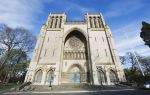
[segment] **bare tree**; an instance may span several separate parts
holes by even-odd
[[[139,60],[144,70],[144,72],[146,75],[150,75],[150,57],[140,57],[140,59]]]
[[[126,63],[126,57],[124,56],[120,56],[120,60],[122,65],[125,65]]]
[[[2,70],[2,69],[7,62],[7,58],[8,60],[9,58],[11,54],[10,54],[12,50],[16,49],[26,53],[28,53],[32,51],[34,47],[36,41],[36,37],[31,34],[33,33],[31,33],[27,30],[23,28],[16,28],[14,29],[7,26],[3,24],[1,24],[0,27],[0,50],[3,50],[3,54],[0,58],[0,70]]]

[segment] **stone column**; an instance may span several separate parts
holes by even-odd
[[[51,17],[51,21],[50,28],[52,28],[53,23],[54,19],[53,18],[55,17]]]
[[[100,28],[100,25],[98,21],[98,17],[96,17],[96,24],[97,28]]]
[[[56,28],[60,28],[60,17],[57,18],[57,23]]]
[[[54,17],[53,19],[52,28],[55,28],[56,18]]]
[[[106,76],[107,80],[105,81],[107,81],[107,85],[108,85],[112,84],[110,82],[109,72],[106,71]]]
[[[60,21],[59,26],[61,29],[62,25],[62,17],[61,15],[59,19],[60,19],[59,23]]]
[[[99,27],[102,28],[102,22],[100,17],[98,17],[98,19]]]
[[[25,79],[24,78],[24,82],[28,82],[28,78],[29,76],[27,72]]]
[[[94,17],[91,18],[92,28],[95,28]]]
[[[97,70],[93,72],[94,83],[95,85],[99,85],[97,73]]]
[[[25,81],[30,82],[28,81],[33,82],[34,82],[35,74],[35,72],[34,71],[30,71],[28,74],[28,79]]]
[[[44,85],[46,80],[46,71],[43,71],[42,79],[41,84]]]
[[[52,29],[52,17],[50,17],[49,20],[48,24],[50,25],[48,25],[50,29],[51,27]]]
[[[57,24],[57,17],[55,17],[54,20],[55,21],[54,24],[54,28],[56,28]]]
[[[95,28],[97,28],[96,17],[93,17]]]
[[[89,20],[90,28],[94,27],[92,25],[92,19],[93,18],[89,17]]]
[[[30,74],[29,70],[28,70],[25,77],[24,82],[28,82],[29,78],[30,78],[29,74]]]

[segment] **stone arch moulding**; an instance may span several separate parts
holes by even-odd
[[[115,68],[109,67],[111,68],[107,68],[107,72],[113,71],[113,72],[117,73],[117,70]]]
[[[43,73],[44,72],[44,68],[40,67],[35,70],[35,75],[40,69]]]
[[[86,72],[85,71],[83,67],[81,65],[77,64],[74,64],[70,66],[67,71],[68,73],[72,68],[77,67],[78,67],[81,72],[82,73]]]
[[[42,67],[37,67],[39,68],[35,69],[33,76],[33,81],[35,81],[35,79],[37,72],[41,70],[43,74],[44,70],[44,68]]]
[[[97,73],[100,71],[102,71],[104,74],[106,78],[106,70],[102,67],[97,67]]]
[[[84,32],[85,31],[79,28],[75,27],[73,28],[72,28],[66,31],[66,33],[64,35],[63,42],[65,42],[65,40],[68,34],[76,30],[82,34],[83,34],[86,39],[87,42],[88,40],[88,35]]]
[[[46,69],[46,73],[48,73],[53,67],[53,69],[56,68],[52,66]],[[55,72],[55,71],[54,70],[54,72]]]
[[[113,68],[110,68],[106,71],[110,72],[108,73],[113,72],[114,73],[117,80],[118,81],[119,80],[117,72],[118,71]]]
[[[98,69],[100,70],[97,70],[97,76],[99,84],[101,85],[105,84],[107,80],[106,71],[102,69]]]
[[[40,68],[36,70],[33,78],[34,83],[36,83],[37,77],[36,77],[39,72],[41,71],[42,75],[41,73],[41,79],[40,79],[42,82],[43,70]]]
[[[104,67],[100,66],[98,66],[97,69],[97,71],[101,71],[100,70],[106,73],[106,69]]]
[[[45,82],[48,83],[49,83],[51,78],[49,77],[52,76],[53,78],[53,83],[54,81],[55,76],[56,78],[55,71],[52,71],[52,73],[49,72],[51,72],[50,68],[48,69],[47,69],[46,73],[46,77]],[[49,78],[50,78],[50,79],[49,80]]]

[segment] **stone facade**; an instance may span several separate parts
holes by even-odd
[[[85,16],[85,20],[83,21],[67,21],[66,16],[65,14],[49,14],[47,22],[42,26],[36,45],[33,54],[32,59],[29,66],[28,71],[26,75],[25,82],[31,81],[34,85],[48,85],[52,82],[52,85],[60,85],[63,83],[87,83],[95,85],[112,85],[116,82],[121,81],[126,81],[124,73],[113,41],[111,32],[110,28],[106,25],[104,20],[102,16],[102,14],[86,14]]]

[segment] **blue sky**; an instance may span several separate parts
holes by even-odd
[[[86,13],[97,13],[101,12],[103,15],[106,22],[110,27],[118,50],[120,55],[124,55],[125,52],[130,51],[131,51],[131,47],[132,48],[138,53],[145,56],[150,56],[150,49],[149,47],[144,45],[144,43],[140,37],[138,36],[140,35],[141,23],[142,21],[146,21],[150,23],[150,1],[148,0],[0,0],[0,23],[4,23],[11,27],[15,28],[16,27],[24,27],[31,31],[32,32],[37,36],[40,30],[42,24],[46,22],[49,13],[64,13],[64,11],[67,15],[67,19],[70,20],[83,20]],[[125,32],[129,37],[129,39],[126,39],[125,34],[124,36]]]

